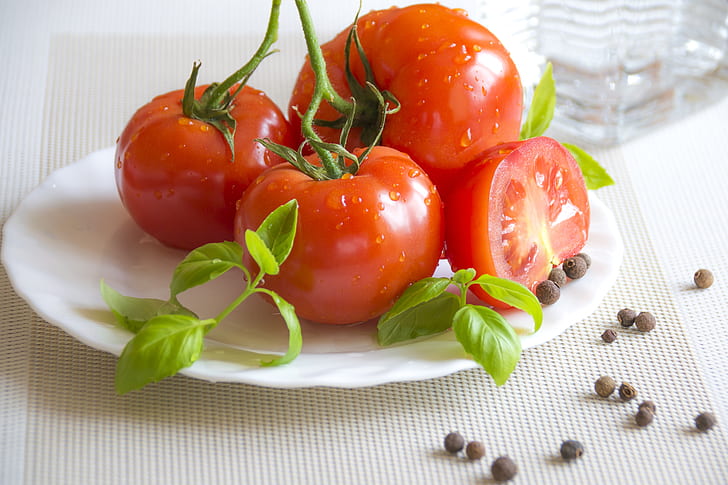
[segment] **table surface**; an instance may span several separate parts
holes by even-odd
[[[323,388],[279,389],[232,383],[214,383],[178,376],[120,397],[113,392],[115,356],[87,347],[38,317],[14,291],[3,267],[0,275],[0,483],[416,483],[435,482],[490,483],[489,463],[499,455],[509,455],[520,465],[516,483],[728,483],[728,444],[725,420],[728,415],[728,326],[727,197],[728,169],[728,98],[619,146],[591,151],[618,181],[598,194],[616,216],[626,251],[618,281],[596,312],[547,344],[527,350],[508,384],[497,388],[482,370],[467,370],[441,378],[356,389]],[[213,8],[189,1],[122,2],[2,0],[0,4],[0,98],[5,104],[0,123],[0,221],[4,224],[24,197],[55,170],[112,144],[133,111],[154,95],[181,87],[194,60],[203,60],[202,82],[224,77],[254,50],[267,14],[258,2],[220,1]],[[278,54],[265,64],[250,83],[266,86],[271,98],[284,107],[304,51],[292,2],[284,2]],[[654,424],[641,430],[632,423],[637,404],[596,398],[591,386],[602,373],[635,383],[641,396],[659,405]],[[616,311],[625,306],[654,312],[659,326],[647,336],[626,331],[609,347],[598,340],[604,328],[615,328]],[[358,3],[316,1],[310,2],[322,40],[348,25]],[[486,457],[478,463],[446,454],[441,441],[451,429],[486,444]],[[587,451],[576,463],[563,463],[557,452],[564,439],[579,439]],[[693,416],[706,409],[715,413],[720,424],[706,434],[692,430]],[[715,272],[715,285],[697,292],[691,283],[694,270],[705,267]],[[364,10],[391,6],[391,1],[364,1]],[[478,0],[447,2],[477,12]]]

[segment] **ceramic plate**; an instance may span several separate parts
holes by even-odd
[[[100,279],[126,295],[166,299],[173,269],[186,253],[163,246],[140,230],[128,216],[118,198],[112,170],[114,147],[96,152],[52,174],[21,203],[4,227],[2,259],[14,288],[40,316],[91,347],[119,355],[132,334],[117,326],[99,294]],[[291,364],[273,368],[259,366],[260,352],[272,354],[283,352],[287,344],[286,326],[266,302],[250,298],[208,335],[202,358],[181,373],[204,380],[238,382],[281,388],[318,386],[357,387],[437,377],[478,366],[465,354],[451,332],[387,348],[377,347],[375,322],[346,326],[331,326],[302,322],[304,343],[302,354]],[[592,225],[586,250],[594,261],[586,277],[567,284],[558,303],[544,309],[544,323],[539,331],[531,335],[532,321],[525,313],[513,311],[503,313],[520,334],[524,349],[543,344],[593,312],[616,279],[624,248],[612,213],[592,192],[591,197]],[[203,317],[213,316],[239,294],[239,273],[230,272],[216,281],[184,293],[180,299]],[[436,273],[446,275],[450,269],[442,265]]]

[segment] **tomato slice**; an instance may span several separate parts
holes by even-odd
[[[479,275],[488,274],[516,281],[533,290],[536,284],[546,279],[552,268],[580,251],[587,241],[590,221],[590,210],[587,191],[579,166],[569,151],[556,141],[547,137],[537,137],[532,139],[504,144],[490,149],[463,170],[457,187],[449,194],[445,203],[446,243],[446,255],[453,269],[474,268]],[[503,303],[490,298],[480,287],[474,286],[473,291],[478,297],[497,307],[507,307]]]

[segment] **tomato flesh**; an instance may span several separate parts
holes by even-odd
[[[547,137],[539,137],[523,141],[507,143],[491,149],[464,170],[461,185],[452,191],[446,202],[446,255],[454,270],[471,267],[479,274],[488,274],[516,281],[533,290],[539,282],[545,280],[553,267],[582,249],[588,238],[590,215],[588,196],[581,172],[574,158],[561,144]],[[505,306],[491,298],[480,288],[472,287],[476,295],[495,306]]]

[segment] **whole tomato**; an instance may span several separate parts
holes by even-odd
[[[331,324],[346,324],[365,321],[383,314],[411,283],[433,274],[441,254],[443,238],[442,203],[438,192],[424,171],[405,154],[387,147],[374,147],[361,165],[356,175],[345,174],[342,178],[330,180],[314,180],[289,164],[282,164],[267,170],[252,183],[241,199],[235,221],[236,240],[243,245],[245,229],[255,229],[272,210],[294,198],[299,204],[298,224],[292,251],[276,276],[266,276],[263,286],[274,291],[295,306],[297,315],[308,320]],[[244,264],[255,274],[256,268],[248,256]],[[307,158],[315,163],[318,155],[312,155]]]
[[[282,112],[263,92],[245,85],[235,99],[230,114],[236,121],[234,160],[223,134],[208,123],[184,116],[182,106],[183,90],[174,91],[156,97],[133,115],[118,140],[115,158],[115,174],[118,191],[125,208],[142,229],[166,245],[184,249],[192,249],[206,243],[233,239],[233,226],[236,204],[246,187],[265,169],[283,161],[253,140],[257,138],[268,138],[281,144],[295,146],[298,139]],[[207,86],[195,88],[195,98],[199,98]]]
[[[358,34],[377,86],[392,93],[402,105],[400,111],[388,117],[381,144],[406,152],[426,171],[442,192],[446,190],[459,169],[489,147],[519,138],[523,98],[519,74],[508,52],[494,35],[482,25],[468,18],[465,11],[436,4],[423,4],[373,11],[359,18],[356,25]],[[343,98],[348,99],[351,92],[346,79],[345,45],[348,33],[348,28],[322,47],[331,84]],[[305,111],[311,100],[315,78],[308,60],[300,71],[289,104],[289,118],[296,130],[300,124],[300,113]],[[350,65],[353,73],[361,83],[366,79],[356,48],[352,48]],[[340,117],[340,113],[324,102],[317,113],[317,118],[330,121]],[[327,141],[337,141],[339,136],[337,129],[318,127],[318,133]],[[349,146],[362,146],[359,139],[360,129],[353,129]]]
[[[457,190],[451,193],[445,204],[446,230],[446,254],[453,269],[474,268],[478,274],[487,274],[512,280],[522,284],[533,291],[536,285],[547,278],[552,268],[580,251],[588,238],[590,219],[590,209],[587,191],[579,166],[567,149],[551,138],[539,137],[494,147],[464,169],[461,183]],[[478,285],[472,287],[476,295],[495,306],[504,307],[503,303],[490,298]]]

